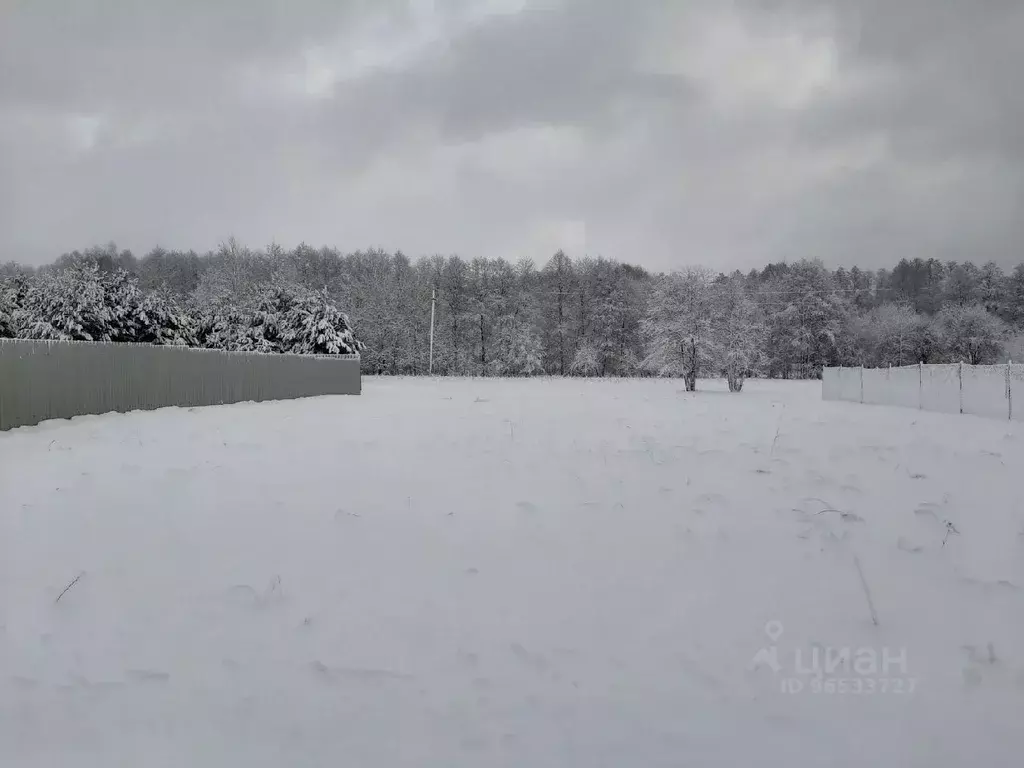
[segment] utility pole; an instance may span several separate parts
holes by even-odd
[[[431,312],[431,317],[429,341],[429,360],[428,375],[432,375],[433,352],[434,342],[434,326],[435,316],[436,294],[436,289],[432,289]]]

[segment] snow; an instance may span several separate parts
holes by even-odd
[[[0,434],[0,766],[587,766],[1017,766],[1024,747],[1019,715],[1024,709],[1024,530],[1018,474],[1024,463],[1024,426],[1011,422],[821,400],[821,383],[749,381],[740,395],[715,381],[688,395],[679,380],[367,380],[360,396],[76,418]],[[816,648],[905,659],[887,669],[846,669],[820,692],[805,669]],[[779,672],[751,661],[770,659],[774,644]]]

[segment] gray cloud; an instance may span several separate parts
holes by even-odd
[[[18,4],[0,12],[0,257],[40,263],[70,249],[112,239],[141,253],[153,246],[210,248],[230,234],[252,244],[307,241],[351,248],[380,245],[415,254],[437,252],[544,259],[559,246],[667,269],[692,264],[745,269],[779,258],[820,257],[829,263],[881,267],[907,256],[1020,262],[1024,222],[1024,99],[1014,82],[1024,67],[1024,7],[1014,1],[746,0],[677,4],[608,0],[346,3],[322,1],[205,4],[162,0],[122,7],[97,0]]]

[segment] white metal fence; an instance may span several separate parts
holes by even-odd
[[[822,378],[823,399],[907,407],[947,413],[960,413],[996,418],[1024,421],[1024,365],[1012,364],[975,366],[967,364],[919,365],[890,368],[824,368]]]
[[[0,430],[33,425],[49,419],[176,406],[188,407],[338,394],[360,394],[361,386],[359,355],[318,356],[250,353],[124,343],[57,342],[0,339]]]

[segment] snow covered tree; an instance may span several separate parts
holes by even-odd
[[[143,343],[192,345],[196,343],[194,325],[186,312],[160,293],[143,293],[139,288],[137,278],[120,268],[105,272],[88,259],[68,260],[63,268],[44,272],[26,292],[24,313],[27,317],[25,334],[31,338],[90,341],[114,341]]]
[[[595,376],[600,374],[602,369],[600,352],[594,344],[588,341],[582,341],[578,347],[575,353],[573,361],[570,367],[570,374],[578,376]]]
[[[437,318],[435,333],[435,366],[439,363],[448,371],[456,375],[465,375],[468,371],[473,354],[471,350],[472,340],[475,336],[473,325],[474,318],[471,309],[471,290],[469,282],[469,269],[465,262],[456,255],[444,260],[439,276],[437,305],[439,310],[438,314],[444,316],[444,324]]]
[[[941,322],[937,313],[946,305],[981,306],[1018,328],[1024,328],[1024,264],[1005,274],[994,264],[944,263],[936,259],[903,259],[890,270],[826,269],[818,262],[775,263],[745,275],[703,275],[707,295],[695,303],[671,294],[694,289],[693,277],[652,275],[641,268],[602,258],[570,258],[560,251],[539,272],[530,260],[514,267],[503,260],[432,256],[412,261],[402,254],[375,249],[348,254],[301,245],[290,252],[275,244],[254,251],[231,239],[209,254],[155,249],[140,261],[112,244],[69,253],[37,271],[0,264],[0,335],[201,345],[225,349],[288,352],[315,335],[328,347],[348,348],[345,332],[334,342],[304,325],[320,312],[327,327],[340,328],[335,309],[344,305],[361,334],[364,372],[424,373],[428,367],[432,291],[437,294],[433,370],[440,374],[531,375],[542,370],[554,374],[632,375],[678,374],[696,387],[696,375],[723,373],[738,390],[745,375],[758,370],[785,377],[815,375],[823,365],[928,362],[965,354],[956,338],[983,338],[948,313]],[[325,290],[327,308],[314,310],[310,297]],[[12,298],[11,280],[20,280]]]
[[[695,391],[697,379],[701,372],[714,365],[718,355],[711,290],[712,273],[703,269],[689,269],[685,272],[671,274],[660,279],[650,300],[644,328],[649,340],[649,354],[643,362],[644,367],[660,375],[683,375],[687,391]]]
[[[539,300],[530,290],[539,277],[532,262],[524,260],[513,266],[499,259],[495,266],[495,276],[494,310],[497,315],[494,325],[494,350],[490,372],[496,375],[529,376],[543,373],[543,360],[544,352],[539,330]]]
[[[0,288],[0,338],[12,338],[16,336],[14,320],[14,308],[8,304],[2,292],[2,288]]]
[[[341,254],[337,249],[324,247],[317,249],[302,243],[284,257],[294,266],[297,282],[308,290],[320,290],[326,288],[333,297],[347,296],[352,287],[351,276],[347,270]]]
[[[586,285],[593,292],[592,309],[586,341],[597,349],[601,375],[619,375],[635,373],[637,362],[642,345],[641,323],[646,306],[646,296],[635,273],[626,266],[606,259],[598,259],[590,264],[592,270]]]
[[[107,302],[106,289],[98,265],[85,261],[76,261],[59,270],[49,270],[38,277],[27,292],[25,299],[26,325],[24,331],[27,338],[73,341],[111,341],[114,334],[111,309]]]
[[[915,258],[911,260],[902,259],[890,273],[887,287],[891,293],[889,301],[906,304],[914,312],[934,313],[942,306],[942,290],[946,272],[945,265],[936,259]]]
[[[760,295],[760,302],[768,320],[766,352],[772,371],[786,378],[794,374],[802,376],[814,375],[825,365],[835,364],[840,361],[841,337],[848,323],[849,306],[836,291],[829,273],[819,261],[803,261],[784,267],[777,279],[764,286]]]
[[[206,348],[230,351],[237,351],[243,347],[242,339],[248,328],[248,317],[241,308],[225,305],[216,310],[203,315],[199,321],[197,335],[199,346]]]
[[[493,372],[497,375],[524,376],[531,376],[543,373],[543,349],[539,334],[529,322],[521,322],[514,316],[506,316],[500,322],[498,336],[498,354]]]
[[[21,323],[21,305],[27,280],[23,278],[18,283],[15,279],[8,280],[0,277],[0,338],[13,338],[18,336]]]
[[[198,323],[185,308],[181,306],[176,297],[167,289],[162,289],[143,295],[136,311],[137,323],[135,342],[169,346],[198,346]]]
[[[492,261],[478,257],[469,262],[467,275],[468,289],[468,317],[471,354],[467,361],[471,370],[482,375],[486,375],[495,367],[491,364],[495,359],[495,324],[498,317],[502,315],[508,296],[507,275],[501,274],[510,267],[504,260]]]
[[[365,348],[364,344],[356,339],[348,317],[336,307],[325,290],[318,293],[305,293],[294,305],[286,319],[286,338],[291,339],[291,352],[301,354],[333,355],[358,353]]]
[[[852,337],[852,362],[875,366],[897,365],[898,366],[920,362],[933,362],[941,350],[942,343],[937,325],[927,316],[916,313],[907,304],[885,304],[873,309],[853,322],[847,335]]]
[[[197,289],[205,263],[195,251],[186,252],[170,251],[157,247],[140,260],[138,268],[140,287],[146,293],[156,290],[161,290],[182,300]]]
[[[119,269],[101,276],[101,280],[104,290],[104,299],[109,309],[111,329],[110,334],[112,341],[143,343],[155,343],[162,339],[172,339],[182,331],[187,324],[182,316],[173,313],[163,305],[162,294],[153,293],[147,294],[140,290],[137,278],[123,270]],[[186,330],[181,342],[188,344],[188,334]],[[161,323],[168,323],[170,327],[163,327]]]
[[[975,264],[968,262],[960,264],[951,260],[946,266],[946,271],[944,289],[944,300],[946,304],[955,304],[961,306],[973,306],[981,300],[981,271]]]
[[[887,304],[872,311],[872,317],[876,330],[876,356],[881,364],[901,366],[907,364],[921,362],[917,355],[917,349],[920,345],[915,338],[920,330],[919,317],[910,307],[902,304]]]
[[[1006,291],[1007,283],[1006,278],[1002,270],[995,262],[989,261],[982,266],[978,279],[978,293],[981,305],[988,311],[998,316],[1004,316],[1007,296]]]
[[[715,284],[713,292],[713,332],[716,363],[725,374],[730,392],[741,392],[745,377],[760,366],[763,356],[762,348],[765,334],[765,326],[760,309],[747,294],[741,280],[729,279]]]
[[[558,251],[544,267],[541,273],[540,286],[543,299],[542,312],[542,337],[546,355],[545,367],[551,373],[563,375],[568,373],[574,357],[574,326],[572,310],[572,297],[577,278],[573,262],[564,252]]]
[[[344,280],[345,288],[339,296],[350,310],[352,321],[366,333],[363,339],[367,348],[363,360],[363,371],[393,374],[425,372],[427,365],[427,337],[429,332],[430,272],[421,268],[414,268],[409,259],[402,253],[389,254],[381,250],[370,250],[349,254],[341,264],[348,271],[348,278]],[[447,344],[439,332],[438,349],[447,353]],[[435,358],[435,369],[442,367]]]
[[[251,351],[269,353],[291,351],[295,343],[299,321],[294,317],[296,305],[301,301],[298,291],[291,286],[276,284],[265,289],[256,296],[247,314],[246,321],[236,337],[237,348],[241,351]]]
[[[271,281],[277,264],[266,255],[243,246],[230,237],[216,252],[209,255],[194,293],[194,298],[199,306],[208,309],[215,308],[222,309],[228,305],[244,305],[252,301],[253,297]]]
[[[979,305],[970,306],[951,304],[943,308],[937,318],[949,362],[963,361],[973,365],[991,364],[996,362],[1003,349],[1003,344],[1007,340],[1009,328],[1005,323]]]
[[[110,272],[100,272],[100,282],[103,292],[103,300],[108,309],[111,341],[135,342],[142,323],[138,311],[144,297],[138,286],[138,281],[124,270],[118,269]]]
[[[851,306],[858,310],[863,311],[871,308],[875,301],[873,283],[875,279],[874,273],[869,270],[865,271],[855,266],[850,269],[849,275],[850,281],[850,292],[847,296],[847,300]]]
[[[225,306],[206,316],[199,334],[204,346],[232,351],[246,351],[266,353],[329,354],[346,354],[359,352],[366,347],[355,338],[348,317],[336,307],[326,291],[312,292],[296,285],[273,284],[266,287],[252,299],[248,307]]]
[[[1004,288],[1004,299],[1005,303],[1003,314],[1004,319],[1018,329],[1024,329],[1024,263],[1017,265],[1006,281]]]

